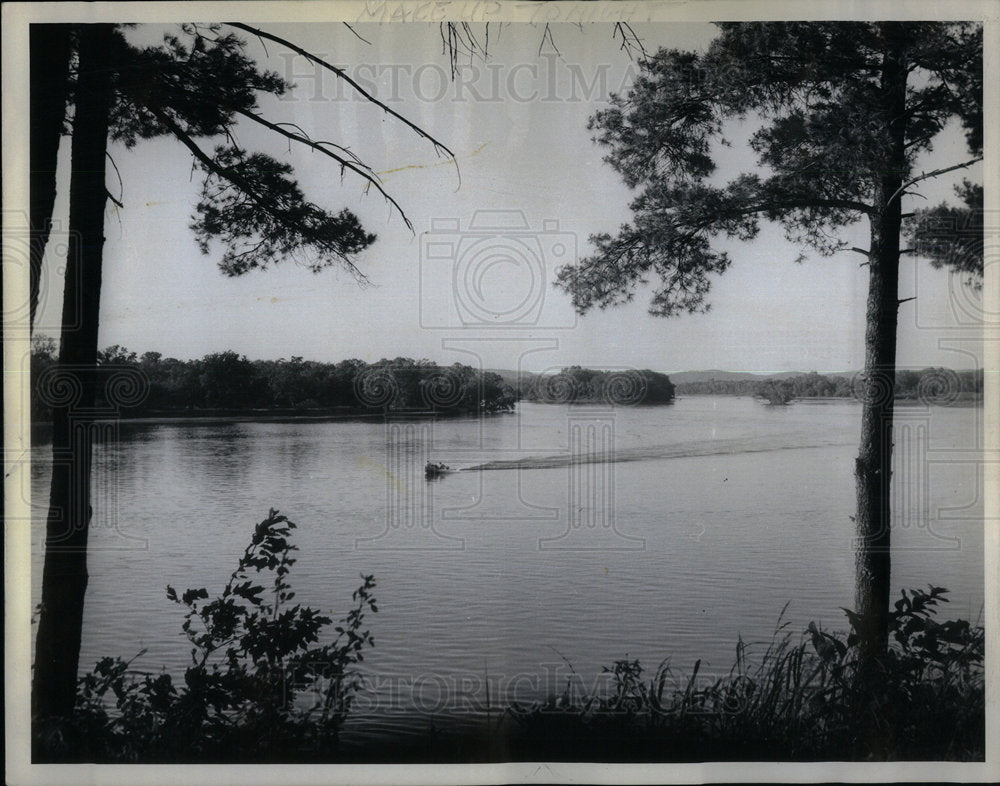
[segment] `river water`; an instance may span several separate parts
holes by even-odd
[[[305,420],[290,422],[128,423],[96,451],[94,478],[94,515],[81,668],[90,668],[100,656],[146,653],[136,666],[181,674],[190,652],[180,632],[181,609],[165,599],[165,586],[221,588],[255,525],[274,506],[297,523],[298,561],[291,576],[299,601],[342,616],[362,572],[376,574],[379,612],[368,618],[376,644],[363,664],[371,679],[352,723],[389,728],[398,719],[462,714],[560,692],[572,670],[587,687],[617,658],[637,658],[650,672],[667,656],[677,672],[689,672],[698,658],[706,679],[729,672],[738,636],[752,643],[769,641],[782,608],[796,636],[813,619],[834,630],[846,627],[840,607],[852,605],[854,476],[861,407],[851,400],[803,401],[775,408],[749,398],[692,396],[663,407],[602,408],[520,403],[516,413],[479,419]],[[983,601],[983,482],[975,451],[981,440],[982,407],[913,407],[897,408],[893,548],[893,587],[945,586],[952,591],[947,616],[978,619]],[[33,468],[33,585],[38,600],[48,474],[45,443]],[[428,482],[422,468],[430,458],[462,471]]]

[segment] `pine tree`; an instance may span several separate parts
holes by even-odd
[[[859,631],[864,674],[875,675],[886,653],[890,582],[890,487],[900,254],[914,249],[901,249],[902,202],[923,180],[976,163],[982,156],[982,27],[973,23],[725,23],[705,53],[663,49],[643,62],[640,73],[627,95],[614,97],[611,107],[593,115],[590,126],[608,152],[605,159],[637,193],[630,206],[633,218],[616,233],[592,236],[594,251],[577,266],[561,269],[559,280],[580,312],[630,301],[640,283],[656,282],[649,312],[663,316],[707,310],[711,279],[729,268],[732,258],[712,244],[719,239],[753,240],[766,220],[782,225],[788,239],[827,257],[848,249],[861,253],[869,272],[861,444],[856,464],[857,512],[856,604],[863,630]],[[928,173],[914,171],[917,157],[931,149],[937,134],[955,118],[963,125],[971,158]],[[747,120],[750,147],[757,160],[747,172],[719,172],[714,156],[736,120]],[[948,232],[938,238],[937,260],[980,276],[983,260],[952,254],[959,238]],[[869,225],[869,247],[849,249],[837,232],[860,221]],[[914,232],[927,239],[926,219]]]
[[[233,131],[238,122],[261,125],[283,142],[304,146],[326,157],[339,173],[350,173],[381,194],[409,225],[409,221],[369,167],[343,144],[312,139],[296,126],[264,117],[258,106],[258,95],[282,95],[291,87],[275,73],[259,69],[237,30],[287,47],[350,83],[357,93],[429,141],[439,153],[452,152],[353,82],[344,72],[287,40],[237,22],[226,25],[183,25],[158,46],[134,47],[118,25],[32,26],[32,133],[31,222],[40,239],[32,253],[31,313],[36,309],[40,266],[56,191],[55,160],[68,108],[72,106],[69,238],[58,367],[47,379],[52,388],[53,464],[32,692],[33,717],[68,717],[74,707],[87,574],[87,542],[91,516],[90,485],[94,408],[100,377],[97,362],[105,208],[111,196],[106,185],[109,139],[129,147],[158,136],[174,137],[192,155],[203,180],[192,229],[204,253],[221,245],[220,269],[232,277],[294,257],[315,271],[337,264],[364,279],[353,258],[376,240],[349,209],[330,212],[307,200],[288,165],[260,151],[249,151],[235,143]]]

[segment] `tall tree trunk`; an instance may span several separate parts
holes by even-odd
[[[904,28],[897,24],[886,24],[887,49],[882,72],[882,98],[890,140],[874,197],[876,212],[871,219],[870,272],[865,341],[865,384],[860,449],[855,468],[857,496],[856,610],[861,620],[859,635],[859,677],[865,713],[870,720],[875,714],[871,705],[888,649],[888,617],[890,598],[891,479],[901,217],[901,189],[905,172],[906,46]],[[878,737],[866,741],[877,753],[889,742]],[[878,733],[876,727],[860,729],[867,736]]]
[[[72,139],[72,165],[70,189],[69,240],[63,308],[63,325],[59,358],[59,393],[67,403],[53,407],[53,462],[33,684],[33,714],[37,719],[70,715],[75,700],[85,592],[87,585],[87,539],[91,514],[90,497],[91,434],[96,382],[96,365],[106,197],[105,166],[111,92],[111,69],[108,61],[112,39],[112,25],[84,25],[79,28],[79,68]]]
[[[68,91],[69,65],[71,50],[71,26],[63,24],[32,24],[29,28],[30,97],[29,102],[30,130],[30,184],[29,189],[30,211],[30,325],[33,329],[38,302],[42,260],[49,236],[56,192],[56,173],[59,144],[64,124]]]

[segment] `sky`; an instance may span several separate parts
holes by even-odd
[[[109,189],[125,206],[108,204],[100,342],[185,359],[231,349],[256,360],[296,356],[323,361],[409,357],[476,366],[544,371],[574,364],[600,368],[649,368],[660,371],[715,369],[755,372],[855,370],[862,367],[867,273],[854,252],[823,259],[785,241],[779,228],[765,224],[757,240],[717,244],[732,255],[732,268],[712,282],[710,313],[663,318],[648,315],[649,289],[624,306],[577,316],[566,294],[551,285],[556,268],[588,254],[591,233],[612,232],[629,217],[630,194],[587,129],[588,116],[607,106],[609,93],[625,91],[637,69],[608,25],[552,25],[550,42],[539,25],[515,24],[491,30],[488,60],[465,61],[452,81],[436,24],[354,26],[364,42],[341,24],[261,25],[336,64],[455,153],[456,163],[436,154],[431,144],[356,95],[348,86],[273,45],[249,39],[248,53],[297,84],[288,97],[261,102],[269,119],[296,123],[315,137],[347,145],[374,169],[413,223],[413,233],[381,197],[350,172],[342,178],[333,161],[302,148],[289,148],[261,128],[238,126],[238,142],[291,162],[308,197],[327,209],[350,208],[379,239],[355,259],[370,285],[361,287],[349,273],[331,268],[315,275],[293,261],[230,279],[216,268],[223,249],[202,255],[189,228],[200,182],[186,148],[166,138],[142,142],[133,149],[109,148],[119,175],[109,173]],[[925,261],[903,258],[899,297],[917,297],[900,309],[899,367],[972,367],[980,362],[973,318],[980,297]],[[702,24],[648,24],[635,26],[646,47],[704,48],[716,29]],[[51,247],[38,331],[56,333],[60,289],[57,233]],[[923,166],[927,170],[968,159],[960,129],[948,128]],[[928,205],[947,199],[960,177],[982,178],[977,169],[929,182],[922,189]],[[738,142],[718,158],[723,175],[754,169],[754,161]],[[65,226],[67,150],[63,144],[57,217]],[[142,26],[129,33],[134,41],[156,42],[164,28]],[[844,232],[851,245],[866,246],[864,223]],[[735,141],[748,128],[733,128]]]

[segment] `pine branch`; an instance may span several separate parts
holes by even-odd
[[[343,22],[344,26],[361,41],[366,44],[371,45],[371,42],[366,39],[359,34],[349,23]]]
[[[277,205],[265,195],[260,194],[249,181],[239,175],[230,168],[219,167],[167,113],[160,109],[151,109],[157,118],[182,143],[188,148],[199,162],[210,172],[227,181],[249,197],[258,206],[272,215],[279,223],[296,233],[300,233],[302,228],[288,224],[276,209]],[[360,282],[367,282],[367,276],[342,252],[324,243],[323,247],[337,257]]]
[[[243,23],[235,22],[227,22],[229,26],[246,31],[260,38],[267,39],[280,44],[299,54],[314,63],[330,71],[345,81],[369,101],[411,129],[420,137],[429,141],[437,152],[443,152],[457,163],[456,155],[444,144],[426,132],[414,123],[392,109],[363,88],[342,69],[335,66],[306,50],[283,38]]]
[[[115,171],[119,186],[119,197],[117,198],[113,197],[110,192],[106,189],[107,196],[120,208],[124,207],[122,200],[123,200],[124,192],[123,182],[118,168],[111,154],[106,152],[106,156]]]
[[[908,187],[924,180],[957,170],[967,168],[972,165],[983,160],[983,156],[978,156],[965,162],[924,173],[904,183],[891,195],[886,204],[891,204],[893,200],[902,194]]]
[[[637,49],[641,54],[643,59],[648,59],[649,55],[642,41],[628,22],[617,22],[614,28],[613,35],[621,35],[621,41],[620,49],[627,52],[629,56],[634,58],[633,52]]]
[[[303,135],[296,134],[286,130],[279,124],[272,123],[261,116],[239,107],[234,107],[236,112],[293,141],[298,142],[331,158],[339,163],[341,167],[349,170],[361,176],[370,186],[374,186],[379,192],[399,213],[410,232],[415,231],[412,223],[396,200],[388,194],[376,176],[369,171],[366,165],[359,166],[345,159],[322,145],[335,143],[316,142]]]

